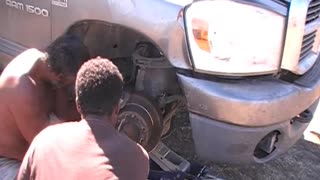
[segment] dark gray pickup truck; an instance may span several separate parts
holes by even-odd
[[[42,50],[57,37],[65,33],[78,35],[88,47],[92,57],[100,56],[109,58],[118,66],[125,78],[126,86],[122,101],[122,108],[117,127],[151,152],[161,139],[170,133],[172,120],[178,109],[186,105],[188,108],[195,147],[199,156],[207,160],[232,163],[265,162],[287,151],[302,135],[312,118],[320,93],[319,26],[320,0],[160,0],[7,0],[0,0],[0,52],[1,66],[5,67],[12,58],[31,46]]]

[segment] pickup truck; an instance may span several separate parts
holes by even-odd
[[[266,162],[284,153],[301,138],[310,121],[317,106],[320,93],[319,26],[320,0],[120,0],[8,0],[0,0],[0,52],[1,66],[5,67],[10,60],[26,49],[31,48],[45,49],[54,39],[63,34],[73,34],[79,36],[88,48],[92,57],[99,56],[109,58],[118,66],[124,77],[126,86],[122,101],[117,128],[144,147],[151,152],[161,140],[172,131],[171,125],[175,115],[181,107],[187,107],[196,151],[199,156],[207,161],[234,163]]]

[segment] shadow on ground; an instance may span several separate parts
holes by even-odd
[[[298,179],[304,179],[313,180],[320,179],[320,145],[302,139],[285,154],[278,158],[270,162],[262,164],[256,164],[236,166],[234,165],[209,163],[202,161],[195,155],[195,151],[193,145],[191,130],[188,118],[188,114],[185,112],[180,112],[175,118],[173,126],[174,129],[168,138],[163,141],[173,150],[184,157],[189,160],[197,160],[209,166],[213,175],[222,179],[241,180],[264,180],[291,179],[289,180]]]

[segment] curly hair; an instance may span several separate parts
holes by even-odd
[[[106,115],[110,116],[112,113],[115,107],[119,102],[121,97],[123,86],[123,78],[117,67],[113,63],[107,59],[103,59],[99,57],[98,58],[92,59],[83,64],[77,74],[76,85],[76,93],[78,109],[82,115],[86,115],[90,114],[95,115]]]
[[[61,75],[72,74],[76,74],[79,69],[84,62],[90,59],[89,51],[87,47],[86,47],[78,36],[74,35],[63,35],[58,38],[52,43],[47,47],[46,52],[48,56],[48,64],[51,70],[57,74],[63,74]]]

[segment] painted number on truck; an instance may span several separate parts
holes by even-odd
[[[26,11],[32,14],[35,14],[41,16],[47,17],[49,16],[49,12],[45,9],[42,9],[38,7],[35,7],[31,5],[26,5]]]
[[[31,14],[34,14],[39,16],[48,17],[49,15],[49,11],[45,9],[42,9],[42,8],[31,5],[25,4],[11,0],[6,0],[6,5],[12,8],[19,9],[17,10],[25,11]]]

